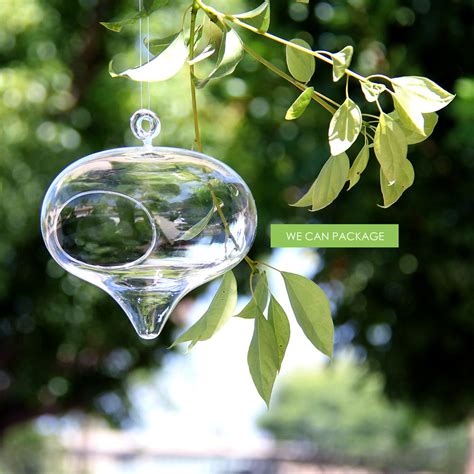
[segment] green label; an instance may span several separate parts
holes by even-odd
[[[398,224],[271,224],[271,248],[293,247],[300,248],[398,248],[399,244],[399,234]]]

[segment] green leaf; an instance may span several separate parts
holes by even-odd
[[[353,46],[346,46],[346,47],[337,53],[336,53],[331,56],[333,61],[333,77],[334,83],[340,79],[344,76],[346,70],[350,65],[353,53]]]
[[[290,338],[290,325],[286,313],[277,300],[271,295],[268,313],[268,320],[272,326],[274,331],[278,350],[278,371],[280,371],[282,363]]]
[[[438,121],[438,116],[435,112],[431,113],[423,113],[424,123],[424,130],[423,135],[417,131],[407,127],[402,122],[399,115],[396,110],[388,114],[391,117],[400,125],[404,133],[407,140],[408,145],[415,144],[419,143],[427,139],[432,133]]]
[[[145,38],[144,44],[147,49],[155,56],[160,54],[174,42],[180,33],[176,33],[163,38],[157,38],[149,39]]]
[[[144,18],[146,16],[146,12],[142,11],[143,12],[138,12],[134,14],[124,18],[123,19],[110,22],[100,22],[101,25],[110,30],[114,32],[120,32],[126,26],[132,25],[137,22],[140,18]]]
[[[198,342],[207,340],[213,336],[227,321],[231,316],[235,309],[237,301],[237,286],[235,277],[232,271],[228,271],[224,276],[222,281],[209,307],[203,316],[174,342],[172,347],[179,343],[190,341],[189,350]]]
[[[254,9],[248,12],[240,14],[234,15],[234,17],[244,21],[247,24],[252,26],[262,32],[267,32],[269,28],[270,24],[270,0],[265,0],[261,5]]]
[[[352,188],[357,184],[360,179],[360,176],[365,169],[368,163],[370,151],[369,147],[366,142],[360,151],[354,161],[349,171],[348,178],[350,184],[348,190]]]
[[[407,141],[404,133],[402,129],[394,119],[388,115],[382,112],[380,115],[379,123],[376,130],[374,141],[374,147],[375,153],[385,176],[390,184],[396,182],[401,172],[400,167],[407,155]]]
[[[205,16],[201,25],[196,31],[196,39],[199,35],[199,40],[196,40],[196,44],[192,60],[201,55],[205,50],[213,51],[212,62],[212,66],[204,77],[206,77],[210,70],[214,69],[217,62],[222,59],[224,51],[223,43],[225,31],[224,25],[218,24],[210,20],[209,16]]]
[[[395,93],[392,97],[394,103],[395,109],[398,113],[400,122],[403,123],[404,127],[415,131],[419,134],[424,134],[424,117],[422,113],[405,97],[400,96]]]
[[[100,22],[100,24],[111,31],[116,32],[120,32],[124,26],[128,24],[133,23],[133,21],[130,17],[130,19],[122,20],[114,22]]]
[[[313,199],[313,194],[317,183],[317,179],[312,185],[307,192],[307,193],[296,202],[292,204],[290,204],[290,206],[295,207],[307,207],[312,205]]]
[[[380,170],[380,178],[381,188],[384,200],[384,205],[379,207],[388,208],[398,200],[406,189],[410,187],[413,184],[415,175],[413,167],[409,160],[405,159],[399,166],[400,169],[399,176],[396,182],[390,185],[382,170]]]
[[[374,83],[369,81],[369,82],[360,81],[361,88],[363,93],[365,97],[368,102],[375,102],[379,98],[380,94],[386,90],[386,86],[382,84]]]
[[[343,153],[335,156],[332,156],[327,160],[316,180],[312,197],[312,211],[316,211],[322,209],[332,203],[337,197],[343,188],[348,176],[350,167],[349,159],[346,153]]]
[[[348,97],[332,117],[329,127],[328,137],[332,155],[338,155],[348,150],[358,137],[362,127],[362,115],[360,110],[356,103]]]
[[[196,76],[195,81],[196,87],[203,88],[210,80],[220,78],[232,74],[243,57],[244,50],[242,41],[236,31],[231,28],[228,32],[224,29],[218,53],[218,58],[214,68],[205,78],[200,78]]]
[[[306,194],[296,202],[289,205],[295,207],[304,207],[313,206],[313,211],[324,208],[336,199],[343,187],[348,176],[350,165],[347,155],[344,153],[339,156],[331,156],[324,165],[320,173]]]
[[[249,347],[247,359],[251,376],[258,392],[267,405],[269,406],[274,383],[278,372],[278,348],[277,343],[272,325],[264,316],[262,312],[258,311],[255,319],[253,336]]]
[[[187,60],[188,55],[188,51],[182,32],[176,38],[161,54],[157,56],[147,63],[140,67],[129,69],[121,73],[115,73],[111,64],[109,70],[112,77],[126,77],[132,80],[142,82],[154,82],[166,80],[176,75],[181,69]]]
[[[424,77],[412,76],[405,76],[403,77],[396,77],[391,80],[395,93],[403,103],[409,103],[412,107],[420,112],[426,113],[431,112],[435,112],[445,107],[456,97],[442,88],[434,82]]]
[[[311,48],[307,42],[301,39],[293,39],[291,42],[309,50],[308,54],[289,46],[286,47],[286,59],[288,68],[292,76],[297,80],[303,83],[307,83],[313,77],[315,70],[315,58],[310,54]]]
[[[214,205],[206,216],[194,225],[175,240],[180,241],[186,241],[191,240],[198,236],[206,227],[209,223],[212,217],[216,211],[216,207]],[[219,203],[220,207],[222,207],[223,203]]]
[[[211,45],[208,45],[202,52],[191,59],[188,62],[189,65],[193,65],[197,64],[202,61],[203,61],[208,58],[215,54],[215,50],[214,49],[213,50]]]
[[[252,319],[256,317],[259,311],[264,312],[267,306],[269,296],[268,285],[266,276],[265,272],[257,273],[257,281],[255,287],[254,293],[252,297],[245,307],[234,317],[238,317],[246,319]]]
[[[309,279],[297,274],[282,272],[283,277],[291,305],[298,323],[306,336],[315,347],[325,354],[331,357],[333,352],[334,334],[334,327],[332,319],[329,301],[325,293],[319,286]]]
[[[285,117],[286,120],[293,120],[298,118],[303,115],[303,114],[311,101],[313,92],[314,92],[314,88],[310,87],[300,94],[300,95],[291,106],[288,110]]]

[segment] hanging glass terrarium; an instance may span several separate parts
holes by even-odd
[[[217,277],[238,264],[245,257],[253,242],[256,229],[256,208],[251,192],[240,176],[222,162],[200,153],[183,149],[152,146],[151,141],[160,131],[160,121],[150,110],[138,110],[131,119],[131,127],[136,137],[144,141],[144,146],[120,148],[101,152],[85,157],[73,163],[60,173],[47,191],[42,208],[42,234],[48,250],[59,265],[74,275],[99,287],[111,295],[124,310],[139,335],[148,339],[158,336],[170,314],[183,296],[196,287]]]

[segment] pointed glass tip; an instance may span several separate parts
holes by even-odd
[[[130,289],[119,293],[113,294],[114,299],[116,300],[125,312],[137,333],[141,338],[149,340],[158,337],[162,330],[169,316],[175,307],[184,295],[183,293],[164,292],[137,290]]]

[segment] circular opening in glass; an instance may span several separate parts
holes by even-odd
[[[59,246],[68,257],[76,262],[96,267],[102,267],[106,268],[131,266],[137,264],[147,258],[154,248],[157,236],[153,218],[143,204],[131,197],[120,193],[105,191],[91,191],[78,194],[66,202],[61,209],[55,224],[57,242]]]

